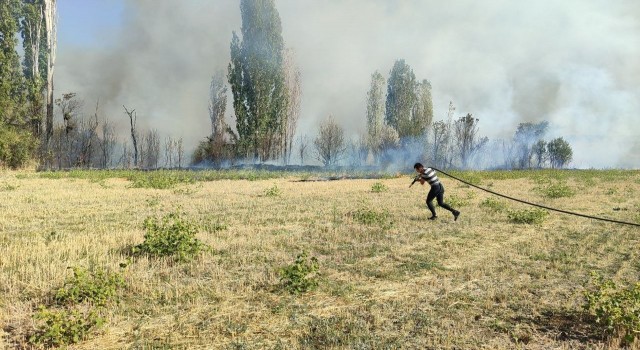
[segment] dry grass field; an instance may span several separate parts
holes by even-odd
[[[539,216],[540,223],[515,223],[513,214],[531,207],[494,197],[441,175],[446,191],[445,200],[463,212],[456,223],[451,214],[438,207],[439,220],[431,222],[423,201],[428,188],[415,185],[409,189],[410,175],[382,179],[296,182],[308,174],[246,180],[184,181],[154,189],[111,173],[65,175],[0,171],[0,348],[25,349],[51,346],[44,334],[48,327],[74,327],[73,320],[100,318],[100,322],[67,348],[72,349],[614,349],[624,346],[620,337],[610,333],[583,307],[593,272],[624,286],[640,281],[640,228],[553,213]],[[586,171],[456,172],[481,186],[522,199],[587,214],[640,223],[640,171]],[[162,218],[173,212],[198,229],[196,237],[209,247],[191,261],[132,253],[132,248],[144,241],[146,217]],[[114,288],[102,308],[87,300],[73,305],[56,303],[56,294],[74,274],[71,268],[107,271],[123,278],[124,284]],[[295,295],[289,292],[281,280],[283,267],[291,266],[302,251],[318,260],[318,269],[313,275],[318,287]],[[38,318],[39,308],[74,316],[68,319]],[[554,189],[566,194],[555,199]],[[638,341],[625,346],[638,349]]]

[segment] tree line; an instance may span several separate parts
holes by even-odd
[[[407,164],[419,159],[444,168],[499,167],[508,168],[565,167],[572,159],[572,149],[564,139],[545,140],[548,123],[520,123],[511,140],[491,143],[479,133],[479,119],[469,113],[456,117],[454,104],[450,103],[446,119],[434,121],[431,83],[426,79],[418,79],[407,62],[401,59],[395,61],[386,79],[378,70],[372,74],[366,102],[366,132],[353,140],[347,137],[339,122],[340,116],[329,116],[320,122],[313,137],[297,134],[302,94],[302,77],[292,49],[286,47],[282,34],[281,20],[273,0],[240,0],[242,26],[239,33],[233,32],[230,44],[230,58],[226,71],[215,72],[210,82],[208,111],[211,128],[208,136],[200,142],[192,154],[186,157],[182,138],[162,138],[156,129],[140,130],[137,125],[138,111],[124,105],[122,117],[129,122],[130,136],[119,140],[113,121],[101,116],[99,100],[92,114],[84,115],[85,103],[75,92],[67,92],[54,99],[53,78],[56,49],[56,0],[2,0],[0,6],[0,166],[20,167],[34,159],[42,168],[109,168],[113,167],[136,168],[180,167],[192,163],[220,166],[242,162],[277,162],[288,165],[296,158],[302,165],[313,158],[327,166],[339,164],[389,166]],[[488,164],[485,159],[488,153],[501,153],[501,161]],[[231,101],[233,126],[225,120],[229,97]],[[22,58],[18,53],[18,35],[22,38]],[[54,121],[54,111],[60,118]]]

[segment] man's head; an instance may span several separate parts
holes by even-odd
[[[420,163],[415,163],[414,166],[414,170],[415,168],[416,172],[421,173],[424,171],[424,166]]]

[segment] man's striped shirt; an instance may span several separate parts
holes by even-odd
[[[439,184],[440,182],[436,174],[435,170],[433,170],[433,169],[429,167],[425,169],[425,172],[420,174],[420,177],[425,180],[432,186],[436,184]]]

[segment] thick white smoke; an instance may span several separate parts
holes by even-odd
[[[510,138],[519,122],[549,120],[551,137],[564,136],[574,148],[574,167],[640,167],[640,83],[640,45],[640,3],[633,0],[616,1],[548,0],[529,2],[502,0],[445,2],[432,0],[275,0],[281,16],[286,45],[294,49],[303,77],[303,95],[299,134],[314,135],[317,122],[331,113],[353,136],[365,130],[365,100],[371,73],[378,69],[386,77],[396,59],[403,58],[413,68],[417,78],[431,80],[436,119],[444,119],[450,100],[456,105],[456,117],[471,112],[480,120],[480,132],[491,139]],[[57,92],[77,91],[89,101],[100,98],[103,110],[126,129],[127,122],[121,104],[137,109],[141,123],[157,128],[161,133],[184,137],[187,145],[192,146],[206,136],[208,130],[207,91],[211,75],[218,69],[227,69],[231,30],[240,31],[239,1],[225,0],[206,1],[132,0],[126,2],[124,23],[89,48],[58,48]]]

